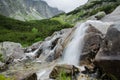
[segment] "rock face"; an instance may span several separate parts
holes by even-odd
[[[14,0],[16,1],[12,0],[0,0],[0,14],[16,19],[24,21],[27,20],[34,20],[38,19],[38,20],[46,18],[49,18],[62,12],[55,8],[53,8],[49,6],[48,5],[47,3],[41,0]]]
[[[84,39],[85,42],[84,45],[81,56],[80,61],[81,64],[84,64],[85,61],[85,65],[88,61],[88,64],[91,63],[92,59],[94,59],[96,54],[97,54],[98,51],[100,47],[101,41],[102,43],[102,37],[101,39],[102,33],[95,28],[91,26],[92,27],[89,27],[85,36]]]
[[[76,73],[77,75],[80,71],[78,68],[73,65],[69,65],[61,64],[63,65],[59,65],[55,66],[49,76],[50,78],[55,79],[58,77],[59,77],[59,76],[62,72],[69,76],[75,76]]]
[[[109,74],[111,74],[117,78],[118,79],[120,79],[120,75],[117,73],[120,73],[120,40],[119,42],[120,38],[120,24],[115,24],[115,25],[109,28],[106,35],[104,39],[101,47],[95,58],[97,63],[98,63],[98,65],[102,67],[105,71],[106,72]]]
[[[111,24],[106,23],[99,21],[89,21],[89,26],[87,30],[86,31],[86,35],[84,37],[84,43],[82,51],[80,58],[80,64],[90,64],[91,62],[92,61],[93,61],[100,48],[102,41],[103,37],[104,39],[104,34],[106,34],[107,30],[110,26]]]

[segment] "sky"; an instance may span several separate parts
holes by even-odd
[[[58,8],[58,9],[66,12],[66,13],[71,11],[80,6],[81,5],[85,4],[88,0],[43,0],[47,2],[49,6]]]

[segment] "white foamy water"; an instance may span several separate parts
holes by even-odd
[[[82,23],[81,25],[77,27],[72,37],[72,39],[70,43],[69,43],[64,51],[63,63],[75,65],[78,65],[79,63],[80,53],[81,53],[84,42],[83,40],[85,33],[85,32],[87,28],[86,25],[87,27],[86,23]]]
[[[72,38],[70,42],[67,46],[63,53],[64,54],[63,57],[63,63],[67,64],[78,65],[79,65],[80,56],[81,54],[84,43],[84,37],[86,33],[87,28],[91,26],[89,25],[91,25],[97,29],[104,34],[106,34],[107,30],[110,26],[112,23],[106,23],[108,22],[104,23],[100,21],[90,20],[87,21],[78,26],[77,27],[73,35],[72,34]]]

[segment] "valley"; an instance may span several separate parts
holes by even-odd
[[[4,6],[0,8],[0,80],[119,80],[120,78],[120,41],[119,43],[120,37],[120,4],[119,0],[90,0],[85,4],[77,8],[73,12],[65,13],[54,8],[49,7],[44,1],[38,0],[15,0],[15,2],[11,0],[7,0],[2,1],[0,0],[0,7],[4,2]],[[15,5],[9,8],[8,7],[8,1],[9,1],[9,5],[14,4],[18,1],[18,3],[23,3],[25,4],[20,4],[15,7]],[[50,15],[49,11],[54,11]],[[26,18],[30,15],[31,18]],[[42,7],[46,5],[48,7]],[[21,9],[16,9],[18,7]],[[34,18],[31,16],[33,14]],[[13,13],[11,12],[13,9]],[[25,12],[25,16],[23,16],[24,14]],[[42,14],[41,12],[42,9]],[[37,12],[37,17],[36,15]]]

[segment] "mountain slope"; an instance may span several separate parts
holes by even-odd
[[[41,0],[0,0],[0,12],[2,15],[10,17],[16,19],[24,21],[25,20],[34,20],[38,19],[38,20],[46,18],[49,18],[62,12],[55,8],[53,8],[49,6],[48,5],[47,3]]]
[[[114,10],[119,4],[120,6],[120,4],[119,0],[90,0],[84,5],[79,7],[73,11],[70,12],[66,14],[65,13],[57,16],[53,18],[55,19],[59,19],[59,20],[74,24],[79,21],[84,20],[91,16],[96,14],[97,13],[101,11],[103,11],[107,14],[108,14]]]
[[[13,19],[5,17],[5,16],[0,15],[0,24],[1,22],[0,27],[0,42],[7,41],[19,42],[23,44],[24,45],[29,45],[35,42],[43,40],[48,36],[52,34],[54,32],[60,30],[64,28],[68,28],[72,26],[71,25],[65,24],[60,23],[59,21],[46,19],[42,20],[33,21],[27,22],[25,22]]]

